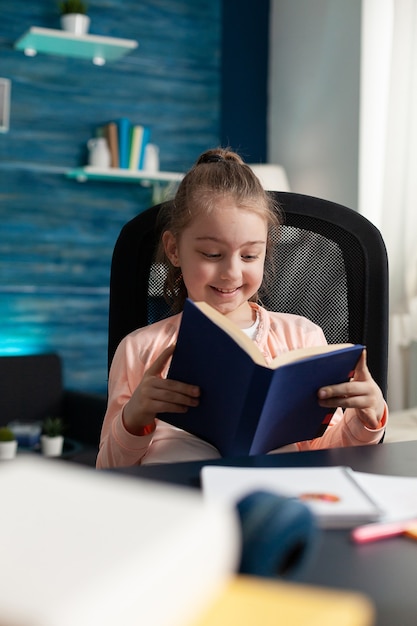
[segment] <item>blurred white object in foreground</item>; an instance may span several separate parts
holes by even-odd
[[[0,585],[0,621],[8,626],[138,626],[181,626],[200,613],[229,580],[237,565],[240,545],[237,522],[232,510],[206,504],[198,491],[166,486],[110,472],[101,472],[62,461],[48,460],[28,454],[0,467],[0,491],[2,499],[0,524],[2,539]]]

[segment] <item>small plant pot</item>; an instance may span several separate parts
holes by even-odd
[[[88,33],[90,24],[90,20],[89,16],[83,14],[73,13],[70,13],[61,15],[61,27],[63,31],[74,33],[72,34],[82,35]]]
[[[62,455],[63,450],[64,438],[62,435],[58,436],[50,437],[46,435],[41,435],[41,450],[43,455],[47,457],[58,457]]]
[[[15,458],[17,451],[18,443],[16,439],[12,441],[4,441],[0,442],[0,460],[10,460]]]

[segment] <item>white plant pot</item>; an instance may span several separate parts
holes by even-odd
[[[15,458],[17,451],[18,443],[16,439],[12,441],[4,441],[0,442],[0,460],[9,460]]]
[[[59,436],[51,437],[45,435],[41,435],[41,450],[43,455],[49,457],[56,457],[61,456],[63,450],[64,438],[63,436]]]
[[[88,33],[90,24],[90,19],[87,15],[75,13],[69,13],[61,16],[61,27],[63,31],[74,33],[72,34],[82,35]]]

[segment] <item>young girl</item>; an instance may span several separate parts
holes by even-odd
[[[176,315],[130,333],[119,345],[110,368],[108,405],[103,425],[96,467],[103,468],[140,464],[220,458],[219,452],[211,445],[158,419],[158,412],[184,412],[199,402],[199,387],[165,378],[180,324],[182,306],[187,296],[194,301],[205,301],[231,320],[254,340],[269,361],[280,353],[306,346],[326,344],[322,329],[303,317],[267,311],[258,302],[258,294],[265,285],[265,277],[268,273],[269,233],[279,225],[276,208],[252,171],[236,153],[222,149],[214,149],[203,153],[181,183],[170,211],[160,244],[160,258],[169,268],[164,292],[174,302]],[[338,407],[329,427],[321,438],[286,446],[285,450],[304,450],[376,443],[382,438],[387,418],[387,408],[381,391],[367,370],[365,350],[350,382],[324,387],[318,391],[318,401],[324,407]]]

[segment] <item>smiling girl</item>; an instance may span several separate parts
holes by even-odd
[[[223,149],[213,149],[202,154],[183,180],[167,215],[159,247],[158,260],[168,267],[164,293],[172,305],[173,316],[131,333],[119,344],[110,369],[108,406],[103,424],[97,467],[102,468],[140,464],[220,458],[220,454],[213,446],[190,434],[158,419],[158,414],[164,412],[184,413],[199,402],[200,389],[195,386],[165,378],[180,324],[182,307],[187,296],[194,301],[205,301],[232,321],[255,341],[268,362],[282,352],[309,346],[326,344],[322,329],[304,317],[268,311],[259,304],[259,294],[267,288],[269,271],[270,233],[279,226],[279,212],[253,172],[236,153]],[[368,370],[364,351],[350,382],[336,385],[331,384],[318,390],[318,402],[325,407],[338,408],[324,435],[317,439],[288,446],[284,449],[303,450],[377,443],[382,437],[387,419],[387,407],[381,391]]]

